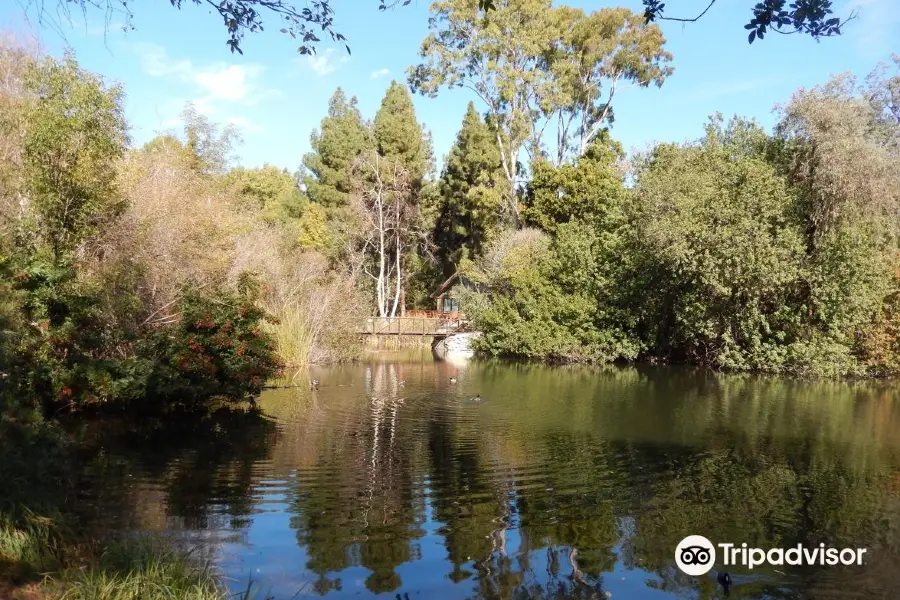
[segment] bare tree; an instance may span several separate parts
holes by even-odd
[[[419,213],[409,181],[409,174],[399,161],[381,156],[374,151],[359,155],[352,168],[353,202],[363,223],[359,241],[366,254],[366,260],[362,269],[375,283],[375,294],[379,317],[396,317],[401,301],[404,276],[403,269],[404,253],[411,248],[418,236]]]

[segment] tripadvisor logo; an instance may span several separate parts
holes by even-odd
[[[758,548],[751,548],[746,544],[720,543],[715,545],[705,537],[697,535],[690,535],[682,540],[676,548],[675,557],[677,566],[687,575],[698,576],[706,574],[716,562],[717,548],[721,551],[722,566],[743,566],[749,569],[765,564],[775,566],[790,565],[795,566],[806,565],[810,566],[861,565],[867,549],[839,548],[827,547],[822,543],[817,547],[808,548],[800,544],[791,548],[777,548],[766,550]]]
[[[715,546],[705,537],[697,535],[690,535],[682,540],[677,546],[675,555],[676,563],[681,570],[688,575],[695,576],[703,575],[709,571],[715,562],[716,556]]]

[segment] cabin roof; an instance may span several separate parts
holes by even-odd
[[[460,273],[456,272],[452,275],[444,282],[434,290],[430,296],[431,299],[436,299],[446,293],[459,279],[459,274]]]

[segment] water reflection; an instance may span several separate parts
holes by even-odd
[[[259,401],[272,422],[246,437],[207,440],[188,449],[150,448],[132,453],[126,464],[137,490],[128,500],[137,527],[176,530],[204,545],[239,589],[250,574],[282,599],[301,591],[310,595],[462,598],[721,598],[714,572],[700,579],[683,576],[673,563],[674,547],[688,533],[765,548],[824,544],[870,548],[865,567],[757,568],[752,573],[733,570],[732,598],[894,598],[900,581],[897,525],[900,514],[900,415],[897,392],[885,384],[810,384],[682,370],[555,368],[478,362],[461,365],[415,360],[382,360],[315,371],[321,387],[274,390]],[[480,393],[483,403],[465,402]]]

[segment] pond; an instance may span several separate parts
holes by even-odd
[[[862,566],[729,566],[732,598],[896,598],[900,592],[900,394],[887,383],[808,383],[671,368],[567,368],[471,361],[461,364],[387,355],[351,365],[313,369],[320,388],[310,391],[307,378],[296,388],[268,391],[258,402],[267,421],[249,432],[233,433],[216,426],[219,436],[184,447],[147,447],[117,463],[127,485],[106,510],[117,526],[169,533],[208,552],[236,592],[251,578],[278,599],[298,597],[471,598],[606,598],[635,600],[725,597],[716,577],[724,568],[720,559],[708,574],[691,578],[675,566],[675,547],[687,534],[761,549],[826,546],[868,549]]]

